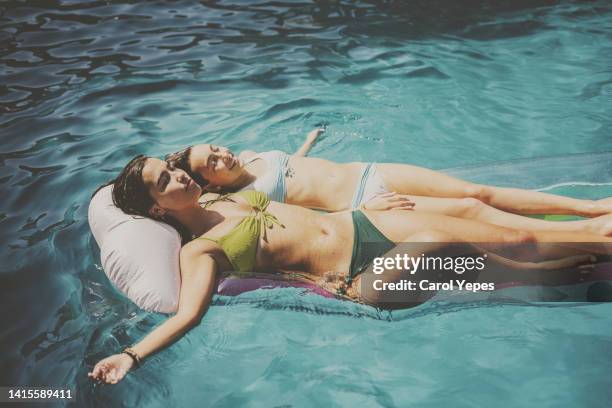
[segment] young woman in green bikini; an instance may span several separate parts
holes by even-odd
[[[413,242],[412,256],[426,255],[443,247],[449,242],[477,242],[499,243],[499,248],[516,243],[566,242],[558,254],[572,257],[538,263],[516,262],[479,248],[471,248],[481,254],[485,251],[488,256],[487,267],[515,268],[528,270],[558,268],[594,261],[586,252],[606,253],[605,243],[612,243],[612,239],[586,233],[542,232],[527,232],[439,214],[407,211],[378,211],[360,210],[323,214],[303,207],[270,201],[264,193],[248,190],[201,204],[201,187],[186,173],[162,160],[140,156],[128,163],[113,185],[113,198],[116,204],[123,212],[165,220],[172,219],[186,228],[194,239],[182,248],[180,255],[181,283],[178,311],[132,347],[99,361],[89,375],[110,384],[120,381],[134,364],[174,342],[201,320],[210,303],[217,279],[229,271],[270,271],[300,272],[329,290],[336,289],[351,300],[383,306],[381,299],[359,284],[360,275],[375,256],[362,243],[363,236],[378,242],[380,250],[393,251],[396,242]],[[382,274],[381,280],[394,283],[399,277],[393,274]],[[340,280],[328,282],[328,272],[333,272]]]
[[[532,230],[590,232],[607,236],[612,234],[612,216],[599,217],[595,219],[566,222],[554,222],[522,216],[517,214],[571,214],[593,217],[612,213],[612,198],[595,201],[577,199],[534,191],[474,184],[454,178],[439,172],[411,165],[391,163],[337,163],[318,158],[304,157],[323,129],[318,129],[309,133],[303,146],[292,156],[280,151],[258,153],[247,151],[237,156],[227,148],[206,144],[196,145],[167,157],[176,166],[184,170],[209,192],[232,192],[249,189],[265,192],[272,200],[327,211],[338,211],[355,208],[378,209],[395,209],[423,211],[476,220],[505,227]]]

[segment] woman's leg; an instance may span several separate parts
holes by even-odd
[[[404,237],[423,231],[429,231],[433,230],[450,235],[464,242],[479,243],[557,243],[557,245],[545,245],[548,254],[556,248],[560,251],[558,257],[570,254],[569,250],[576,250],[589,253],[608,254],[612,248],[612,238],[594,234],[581,232],[549,231],[528,231],[503,227],[469,219],[457,218],[439,214],[411,211],[364,211],[369,220],[391,241],[400,242]]]
[[[400,193],[436,197],[463,198],[471,197],[497,208],[507,211],[526,214],[572,214],[592,217],[612,213],[612,198],[597,200],[584,200],[550,194],[529,190],[491,186],[472,183],[449,176],[440,172],[420,167],[405,164],[387,163],[378,163],[377,167],[388,189]]]
[[[537,279],[538,272],[550,271],[570,268],[580,265],[591,267],[594,260],[591,255],[578,255],[561,258],[552,261],[532,262],[522,262],[503,257],[497,254],[485,250],[477,245],[467,243],[456,237],[440,231],[430,230],[417,233],[404,238],[402,242],[410,242],[409,247],[399,245],[388,252],[383,256],[393,258],[398,254],[406,254],[413,257],[430,256],[448,256],[450,252],[460,252],[464,255],[469,254],[476,256],[482,256],[486,254],[487,262],[481,280],[478,273],[467,276],[451,274],[450,279],[467,279],[471,281],[490,282],[496,283],[519,280],[530,281],[536,280],[540,283],[547,280]],[[414,275],[403,269],[389,269],[381,274],[374,274],[372,264],[363,273],[357,276],[347,293],[352,298],[387,308],[393,308],[414,306],[428,299],[432,293],[423,293],[417,290],[406,293],[402,293],[400,298],[395,294],[375,289],[373,284],[376,279],[386,283],[395,283],[404,280],[420,281],[424,279],[441,282],[448,278],[436,279],[437,273],[433,271],[422,272]],[[410,253],[406,253],[407,248]]]
[[[472,219],[487,223],[510,228],[532,231],[552,231],[585,232],[608,236],[612,234],[612,215],[606,215],[588,220],[566,221],[562,222],[550,221],[528,217],[506,212],[490,206],[475,198],[444,198],[409,195],[409,199],[415,203],[414,210],[437,213],[455,217]]]

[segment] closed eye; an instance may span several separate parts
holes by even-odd
[[[170,179],[170,175],[167,171],[163,171],[161,174],[157,184],[160,191],[161,192],[165,191],[166,188],[169,183]]]
[[[215,168],[217,162],[217,158],[216,155],[211,154],[208,158],[207,166],[210,170],[210,168],[214,169],[214,166]]]

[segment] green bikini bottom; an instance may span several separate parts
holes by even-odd
[[[360,210],[351,212],[354,229],[354,240],[349,275],[346,280],[347,285],[371,263],[373,259],[384,254],[396,246],[396,244],[385,237],[369,220]]]

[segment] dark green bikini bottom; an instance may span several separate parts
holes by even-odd
[[[354,239],[349,276],[346,283],[352,282],[353,278],[366,269],[373,259],[384,254],[396,246],[396,244],[385,237],[369,220],[361,211],[357,210],[352,212],[352,218],[354,229]]]

